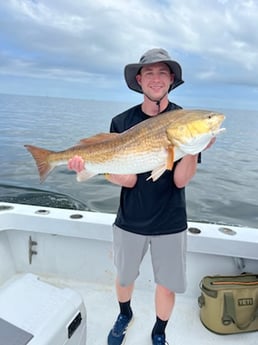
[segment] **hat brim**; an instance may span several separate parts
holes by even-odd
[[[125,80],[129,88],[137,92],[142,93],[143,93],[141,86],[137,83],[136,76],[139,72],[142,67],[145,66],[153,64],[153,63],[148,64],[134,63],[133,64],[129,64],[125,66],[124,73]],[[166,63],[169,67],[172,73],[175,75],[173,85],[172,83],[168,91],[169,92],[185,82],[182,79],[182,71],[181,67],[176,61],[170,60],[164,60],[158,62]]]

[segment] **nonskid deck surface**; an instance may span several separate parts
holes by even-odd
[[[245,344],[252,345],[257,345],[257,332],[233,335],[217,335],[207,330],[200,321],[199,316],[199,310],[197,298],[191,298],[184,294],[176,296],[176,303],[172,318],[169,322],[166,333],[169,345],[184,345],[188,344],[197,345],[241,345]],[[118,314],[118,306],[116,302],[115,291],[114,287],[106,285],[81,283],[76,281],[70,281],[62,280],[58,285],[68,286],[74,289],[80,293],[85,303],[87,314],[87,345],[107,345],[107,336]],[[154,292],[141,289],[136,287],[132,301],[132,306],[134,314],[134,321],[128,330],[125,345],[151,345],[151,340],[150,335],[155,320],[154,309]],[[56,284],[55,280],[48,280],[48,281]]]

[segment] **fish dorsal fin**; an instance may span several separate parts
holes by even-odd
[[[84,145],[93,144],[99,142],[103,142],[107,140],[109,140],[120,134],[118,133],[99,133],[95,135],[88,138],[84,138],[80,140],[78,145]]]

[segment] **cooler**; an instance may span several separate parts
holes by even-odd
[[[35,275],[29,273],[24,275],[13,281],[9,282],[0,288],[0,345],[86,345],[86,310],[81,296],[76,292],[69,288],[60,288],[42,281]]]

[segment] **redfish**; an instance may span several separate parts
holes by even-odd
[[[53,151],[31,145],[24,145],[32,155],[36,162],[41,182],[45,180],[47,176],[56,166],[63,165],[67,165],[68,160],[76,155],[81,156],[85,162],[85,170],[77,174],[77,181],[86,180],[98,174],[108,173],[115,174],[137,174],[151,171],[149,178],[155,181],[162,175],[165,170],[172,170],[174,162],[186,155],[194,155],[204,150],[212,138],[225,129],[220,127],[226,116],[216,112],[204,110],[189,110],[181,109],[164,113],[150,118],[140,123],[121,133],[101,133],[91,137],[82,140],[76,145],[63,151]]]

